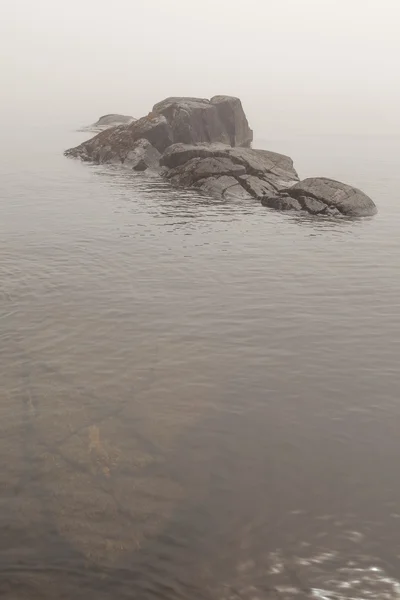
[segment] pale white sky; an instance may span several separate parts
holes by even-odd
[[[1,119],[40,122],[47,120],[79,125],[91,122],[103,113],[120,112],[139,117],[148,112],[154,103],[170,95],[191,95],[207,97],[217,94],[232,94],[240,97],[257,137],[303,133],[355,133],[400,134],[400,83],[399,70],[400,48],[400,0],[1,0],[0,8]]]

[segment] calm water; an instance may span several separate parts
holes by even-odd
[[[373,219],[337,222],[271,212],[254,202],[220,202],[171,188],[160,180],[64,159],[61,151],[84,138],[60,128],[52,131],[10,132],[1,149],[0,286],[0,504],[0,597],[8,600],[99,599],[232,600],[309,598],[332,599],[400,598],[400,370],[400,183],[398,138],[302,138],[284,141],[259,141],[264,147],[292,154],[301,177],[321,174],[356,184],[375,199],[380,213]]]

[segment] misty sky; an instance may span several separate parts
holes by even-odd
[[[231,94],[241,97],[251,125],[258,136],[310,133],[400,134],[400,85],[399,68],[400,46],[400,0],[31,0],[1,0],[0,12],[1,119],[29,122],[59,121],[78,125],[90,123],[103,113],[120,112],[138,117],[148,113],[154,103],[170,95],[211,96],[217,94]]]

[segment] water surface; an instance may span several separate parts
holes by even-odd
[[[1,151],[0,286],[0,457],[0,595],[6,599],[85,599],[248,600],[252,598],[400,598],[400,486],[397,475],[400,450],[400,318],[398,160],[400,138],[305,138],[258,141],[261,146],[292,155],[301,177],[323,174],[359,186],[375,200],[380,212],[372,219],[334,221],[275,213],[254,202],[219,202],[192,192],[174,190],[158,178],[64,159],[61,151],[84,138],[61,127],[52,130],[10,131]]]

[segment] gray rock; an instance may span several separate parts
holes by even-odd
[[[159,152],[163,152],[169,146],[170,146],[173,140],[171,128],[164,116],[160,115],[155,115],[151,114],[140,119],[134,123],[128,126],[131,136],[133,135],[137,139],[143,138],[148,140]]]
[[[312,214],[318,214],[325,211],[327,208],[326,204],[314,198],[304,196],[300,196],[299,201],[303,209],[306,210]]]
[[[81,129],[81,131],[86,131],[99,132],[109,128],[123,124],[128,124],[136,120],[133,117],[125,115],[115,114],[108,114],[99,118],[97,122]]]
[[[218,177],[226,175],[237,177],[246,173],[245,166],[233,162],[229,158],[223,157],[217,157],[211,156],[203,159],[199,158],[193,158],[186,163],[168,171],[166,176],[173,183],[180,186],[189,187],[195,184],[198,180],[210,177]]]
[[[235,162],[245,165],[247,172],[257,176],[262,176],[267,175],[276,181],[276,187],[289,187],[300,180],[293,166],[292,160],[287,156],[268,151],[237,147],[233,148],[226,144],[217,143],[209,144],[187,144],[179,143],[170,146],[165,152],[161,160],[161,164],[169,168],[173,168],[182,164],[193,158],[205,158],[210,156],[229,157]]]
[[[100,133],[91,139],[74,148],[67,150],[64,155],[96,163],[119,162],[124,163],[130,151],[134,150],[136,142],[141,139],[147,139],[159,152],[163,152],[172,142],[172,134],[171,129],[166,119],[161,115],[155,115],[142,118],[128,125],[123,125],[116,127],[110,128]],[[107,147],[107,152],[103,151]]]
[[[244,175],[239,178],[240,183],[243,187],[252,197],[261,200],[265,196],[276,196],[276,188],[267,181],[253,175]]]
[[[338,211],[343,215],[357,217],[370,216],[376,214],[377,209],[374,203],[368,196],[358,189],[346,184],[326,178],[309,178],[298,183],[289,189],[287,191],[292,198],[300,199],[304,197],[316,200],[322,203],[327,207]]]
[[[153,147],[147,139],[139,139],[128,153],[123,165],[137,171],[144,171],[148,169],[155,170],[159,170],[159,163],[161,155],[156,148]]]
[[[324,216],[335,217],[343,217],[343,215],[338,209],[331,207],[326,207],[325,211],[323,213]]]
[[[243,148],[233,148],[228,151],[231,159],[245,165],[247,173],[266,179],[277,190],[288,187],[299,181],[299,177],[293,166],[293,163],[289,157],[272,152]]]
[[[190,180],[186,178],[187,172],[186,164],[195,159],[199,161],[206,161],[211,158],[224,158],[244,168],[243,176],[238,181],[250,195],[259,199],[267,193],[276,195],[279,190],[291,186],[298,181],[298,176],[289,157],[271,152],[255,150],[249,148],[233,147],[221,143],[190,145],[180,143],[170,146],[162,156],[160,164],[174,170],[168,175],[176,185],[191,185]],[[239,171],[235,171],[235,176],[239,175]],[[196,169],[202,169],[199,165]]]
[[[195,186],[214,196],[226,198],[260,199],[264,205],[281,210],[304,210],[312,214],[321,214],[331,216],[368,216],[376,213],[376,207],[372,200],[358,189],[326,178],[310,178],[300,182],[290,157],[273,152],[250,148],[253,136],[239,98],[227,96],[216,96],[211,99],[184,97],[170,97],[155,105],[149,115],[135,122],[124,122],[131,117],[116,115],[107,115],[99,120],[96,125],[110,127],[75,148],[67,150],[64,155],[98,163],[121,163],[134,170],[155,170],[173,184],[186,187]],[[120,126],[108,126],[119,117],[124,121]]]
[[[298,183],[299,179],[293,166],[293,162],[289,157],[273,152],[248,148],[234,147],[222,143],[187,145],[181,143],[170,146],[165,153],[163,157],[163,164],[170,167],[179,165],[194,157],[219,156],[228,156],[237,162],[241,163],[246,165],[247,169],[256,175],[262,175],[266,173],[271,173],[282,177],[293,185],[293,181]]]
[[[261,199],[261,203],[265,206],[278,210],[283,211],[287,211],[291,210],[300,211],[302,208],[299,202],[294,198],[288,197],[274,196],[276,197],[270,196],[266,196]]]
[[[216,96],[211,100],[196,98],[167,98],[153,107],[153,112],[165,116],[173,130],[173,139],[175,143],[193,144],[218,142],[230,145],[249,146],[253,138],[253,134],[248,124],[246,117],[239,99],[227,96]]]
[[[160,164],[169,168],[175,168],[182,165],[195,158],[222,157],[229,157],[228,151],[230,147],[223,144],[204,144],[194,145],[190,144],[176,143],[167,148],[160,161]]]
[[[148,116],[131,123],[108,128],[90,140],[85,142],[76,148],[68,150],[65,154],[71,157],[78,157],[84,160],[96,162],[124,162],[134,143],[140,139],[147,139],[159,152],[164,152],[167,147],[174,143],[196,144],[217,142],[227,144],[231,143],[249,145],[252,139],[252,132],[248,125],[240,100],[236,98],[218,96],[211,101],[205,99],[189,98],[169,98],[155,105],[152,112]],[[103,146],[108,148],[106,153],[102,151]],[[110,116],[105,116],[106,121]]]
[[[223,198],[229,200],[249,200],[251,197],[233,176],[222,176],[220,177],[211,177],[197,181],[195,187],[199,188],[206,193],[217,198]]]
[[[241,146],[249,148],[253,140],[253,132],[250,128],[241,103],[240,99],[234,97],[221,95],[219,96],[215,96],[211,99],[211,103],[216,107],[220,120],[223,124],[229,136],[229,144],[233,147]]]

